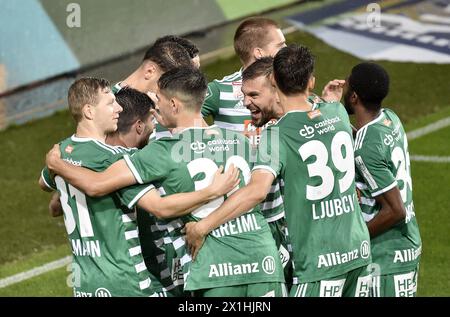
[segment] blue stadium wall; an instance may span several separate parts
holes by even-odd
[[[42,86],[38,83],[66,74],[74,73],[81,69],[123,56],[147,46],[160,36],[166,34],[184,34],[203,29],[234,19],[258,13],[290,3],[296,0],[130,0],[70,0],[0,0],[0,130],[11,124],[19,124],[51,113],[65,107],[65,94],[73,78],[63,76],[49,85]],[[67,11],[71,3],[78,4],[80,9],[80,27],[68,27],[67,19],[73,11]]]

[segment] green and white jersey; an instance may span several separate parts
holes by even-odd
[[[284,217],[284,206],[283,202],[282,189],[284,186],[284,182],[279,175],[274,181],[266,198],[260,205],[260,208],[264,216],[269,223],[280,219]],[[260,128],[250,129],[255,131],[257,137],[254,142],[255,143],[249,142],[257,147],[259,145],[261,132],[262,131],[272,125],[276,124],[277,120],[272,118],[267,124]],[[250,135],[246,137],[251,137]]]
[[[158,123],[157,122],[155,129],[154,135],[154,139],[159,139],[163,137],[171,137],[172,135],[170,131],[165,127]],[[152,135],[151,138],[152,139],[153,139]]]
[[[50,176],[48,169],[44,168],[41,176],[49,187],[59,191],[61,196],[60,200],[64,211],[64,220],[73,255],[74,296],[150,296],[156,291],[161,291],[161,287],[155,278],[147,271],[143,258],[133,211],[120,204],[120,200],[115,193],[96,198],[90,197],[66,182],[61,177],[56,176],[54,182]],[[97,171],[102,171],[122,156],[125,148],[110,146],[93,139],[73,136],[59,143],[62,157],[65,161],[77,166],[82,166]],[[139,188],[139,192],[129,189],[128,194],[137,196],[142,195],[150,188]]]
[[[334,277],[370,263],[370,238],[358,204],[354,179],[355,173],[352,133],[347,113],[341,103],[321,103],[318,109],[309,112],[295,111],[288,112],[274,125],[263,131],[258,151],[258,160],[253,170],[265,169],[273,173],[276,178],[280,174],[284,181],[284,205],[290,240],[293,249],[294,275],[294,284],[318,281]]]
[[[186,257],[182,259],[186,254],[184,240],[179,231],[182,226],[184,226],[184,222],[180,219],[173,219],[169,220],[159,219],[149,213],[138,208],[138,214],[137,214],[139,229],[139,235],[141,240],[144,258],[149,271],[160,280],[165,290],[169,292],[174,296],[184,296],[183,292],[184,282],[182,261],[191,260]],[[157,188],[161,196],[165,195],[163,187]]]
[[[356,175],[357,185],[360,192],[360,203],[365,221],[369,221],[376,216],[381,207],[373,198],[388,191],[396,186],[399,188],[406,212],[405,220],[392,227],[392,228],[371,240],[372,260],[380,266],[382,275],[412,270],[417,266],[421,252],[421,240],[417,221],[415,215],[412,191],[412,181],[410,171],[410,162],[406,134],[399,118],[392,110],[383,109],[378,117],[358,130],[355,141],[355,159],[357,171]]]
[[[126,162],[138,182],[143,184],[150,182],[161,188],[166,195],[183,192],[189,192],[207,187],[212,181],[219,166],[224,165],[226,170],[232,163],[241,170],[241,186],[249,182],[250,176],[251,148],[246,138],[239,133],[212,126],[207,128],[189,128],[170,138],[162,138],[151,143],[132,156],[124,156]],[[195,262],[189,264],[185,278],[185,290],[191,290],[266,282],[284,282],[283,271],[276,247],[267,223],[258,208],[254,208],[245,214],[220,226],[209,234]],[[164,236],[163,241],[171,245],[177,250],[184,251],[184,255],[176,252],[182,266],[190,262],[190,256],[185,252],[183,236],[179,225],[173,225],[170,236]],[[207,216],[221,205],[227,197],[220,197],[200,207],[182,219],[183,223],[187,221],[196,221]],[[122,199],[132,206],[133,200],[125,192]]]
[[[238,71],[219,80],[215,80],[209,83],[207,93],[201,112],[204,117],[210,115],[214,118],[214,123],[221,128],[232,130],[238,132],[244,132],[246,123],[247,125],[251,120],[250,111],[244,106],[243,101],[244,96],[241,90],[242,84],[242,70]]]

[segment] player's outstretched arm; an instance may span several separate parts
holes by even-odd
[[[124,187],[135,184],[136,180],[123,159],[116,162],[110,166],[103,172],[95,172],[86,168],[75,166],[64,161],[60,157],[61,154],[59,149],[59,145],[54,145],[54,147],[47,153],[46,160],[47,167],[56,174],[61,176],[69,183],[82,191],[89,196],[94,197],[103,196]]]
[[[167,218],[178,217],[189,213],[200,206],[229,192],[239,184],[239,170],[232,165],[224,174],[222,165],[216,173],[212,184],[202,190],[186,193],[179,193],[163,197],[162,198],[156,190],[152,190],[143,196],[138,202],[138,206],[144,209],[159,218]]]
[[[211,232],[211,231],[230,220],[236,218],[250,210],[265,199],[270,190],[274,178],[273,174],[265,170],[255,170],[252,174],[249,184],[236,192],[227,199],[220,207],[205,218],[197,222],[191,222],[186,224],[186,237],[187,245],[194,260],[203,243],[205,236]]]
[[[375,197],[376,202],[381,205],[381,209],[375,217],[367,223],[367,225],[371,238],[375,237],[389,229],[394,225],[405,219],[406,213],[399,189],[396,185],[395,187],[388,191]]]

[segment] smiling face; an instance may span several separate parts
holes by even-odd
[[[98,100],[97,105],[93,106],[93,119],[95,123],[99,130],[105,133],[110,133],[116,131],[120,112],[122,111],[122,107],[116,102],[115,97],[112,93],[109,88],[99,89],[98,96]]]
[[[243,81],[242,90],[244,97],[244,105],[251,113],[252,124],[258,127],[264,126],[268,121],[274,118],[279,118],[281,110],[279,107],[277,100],[277,96],[275,88],[271,84],[270,79],[264,76],[260,76],[253,79],[250,79]]]

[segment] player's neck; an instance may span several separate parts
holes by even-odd
[[[280,103],[284,113],[295,110],[298,111],[305,111],[303,112],[311,111],[313,106],[308,100],[308,96],[305,94],[298,94],[289,96],[282,94],[279,93]]]
[[[240,64],[243,66],[241,68],[243,72],[248,66],[249,66],[255,62],[257,60],[255,59],[251,59],[249,62],[244,64],[245,63]]]
[[[118,146],[129,147],[127,143],[122,139],[120,133],[116,131],[116,132],[111,133],[106,136],[106,143],[113,146]]]
[[[355,116],[355,121],[356,129],[358,130],[365,125],[370,122],[377,118],[380,114],[381,109],[376,111],[370,111],[365,108],[362,106],[356,106],[355,108],[354,106]]]
[[[77,125],[76,134],[75,132],[76,137],[85,138],[89,138],[104,142],[106,141],[106,134],[105,132],[90,124],[85,122],[81,122]]]
[[[176,133],[188,128],[199,127],[208,127],[208,125],[203,118],[201,114],[202,113],[188,113],[188,112],[180,116],[180,117],[177,121],[177,125],[175,129],[171,133]]]
[[[143,80],[143,75],[139,72],[141,72],[140,68],[136,70],[124,80],[120,83],[121,88],[125,87],[129,87],[137,90],[141,92],[147,92],[148,90],[147,84],[145,80]]]

